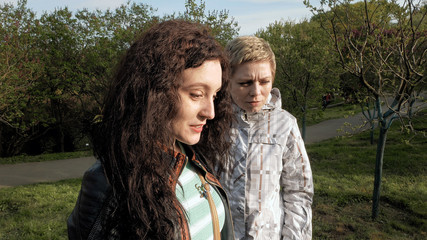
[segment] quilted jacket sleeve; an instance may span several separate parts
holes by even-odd
[[[69,217],[67,222],[68,232],[68,237],[70,240],[81,239],[88,239],[88,238],[92,230],[92,237],[95,231],[101,230],[97,229],[93,230],[96,221],[107,198],[111,192],[111,188],[105,177],[101,163],[98,161],[85,172],[77,202],[74,209]]]
[[[284,151],[282,160],[283,164],[283,170],[281,178],[281,184],[283,195],[285,217],[284,218],[284,225],[282,229],[282,235],[283,239],[312,239],[312,212],[311,208],[314,191],[313,188],[313,182],[311,169],[307,153],[295,119],[290,133],[287,139],[286,146],[286,150]]]

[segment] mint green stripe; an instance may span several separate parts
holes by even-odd
[[[188,218],[191,236],[192,240],[202,240],[213,238],[213,231],[212,222],[208,200],[203,197],[200,197],[200,193],[196,189],[195,185],[200,186],[201,182],[192,163],[188,163],[183,170],[179,178],[183,188],[184,194],[178,184],[176,188],[176,194],[178,199],[181,203],[186,211]],[[219,220],[221,230],[222,229],[225,219],[224,207],[220,197],[213,187],[211,187],[211,193],[217,209]]]

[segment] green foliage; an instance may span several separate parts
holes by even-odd
[[[22,153],[39,154],[46,152],[55,152],[74,151],[79,141],[86,137],[94,120],[100,116],[105,92],[114,73],[114,69],[124,52],[138,35],[157,22],[172,17],[166,16],[161,18],[155,15],[155,10],[148,5],[128,2],[113,10],[99,11],[79,10],[74,13],[65,8],[59,8],[52,12],[46,12],[39,18],[26,6],[27,0],[19,0],[16,7],[11,4],[0,4],[0,157],[11,156]],[[198,6],[195,1],[189,0],[186,4],[186,13],[178,13],[180,18],[201,22],[210,26],[214,35],[224,43],[236,35],[238,30],[237,23],[229,19],[228,10],[205,12],[205,5],[202,0]]]
[[[411,93],[423,80],[426,61],[424,56],[426,49],[425,43],[426,39],[426,25],[422,20],[426,15],[426,9],[422,5],[405,1],[400,7],[395,1],[377,0],[353,3],[349,0],[339,2],[333,0],[329,1],[323,1],[323,5],[328,5],[331,9],[326,12],[321,8],[316,8],[307,4],[316,15],[314,19],[320,23],[333,42],[333,46],[338,54],[342,65],[345,70],[358,78],[360,86],[366,87],[372,97],[383,96],[389,94],[399,100],[410,98]]]
[[[267,40],[270,44],[275,55],[277,68],[274,85],[281,89],[282,97],[283,107],[297,117],[303,120],[303,126],[309,109],[320,107],[322,96],[329,92],[333,94],[337,86],[337,79],[336,69],[333,56],[328,49],[328,40],[327,36],[319,27],[318,23],[305,20],[299,23],[289,22],[276,22],[270,25],[264,30],[258,31],[256,35]],[[304,134],[304,125],[303,127],[303,136]]]
[[[35,14],[30,10],[25,7],[27,1],[19,1],[16,7],[6,4],[0,6],[0,144],[0,157],[4,151],[13,154],[19,152],[21,144],[27,139],[35,136],[34,129],[40,122],[49,122],[51,118],[39,107],[43,102],[40,93],[34,90],[36,83],[35,79],[41,75],[41,68],[43,65],[39,58],[39,53],[36,47],[37,40],[34,37],[39,30],[38,22],[35,21]]]
[[[234,18],[229,16],[229,11],[224,9],[225,10],[215,10],[206,12],[206,8],[205,1],[200,0],[200,4],[196,4],[196,0],[186,0],[185,5],[186,9],[184,13],[173,14],[165,17],[165,19],[169,19],[174,18],[183,19],[204,24],[210,27],[211,32],[222,45],[225,46],[227,42],[231,40],[238,35],[238,32],[240,28]]]
[[[121,5],[113,12],[108,11],[104,12],[97,11],[91,13],[86,10],[79,11],[74,15],[65,8],[56,10],[50,14],[44,14],[40,20],[43,30],[40,34],[39,48],[44,50],[42,55],[45,65],[44,74],[39,82],[40,89],[44,89],[49,111],[54,119],[53,130],[56,134],[56,141],[60,147],[60,151],[65,151],[65,137],[74,138],[90,127],[91,121],[100,111],[102,104],[102,99],[115,66],[124,50],[128,47],[136,35],[151,25],[152,17],[152,9],[145,5],[131,4],[129,2],[125,5]]]

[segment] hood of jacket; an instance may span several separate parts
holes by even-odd
[[[246,111],[241,108],[236,104],[234,103],[232,104],[234,112],[239,116],[243,114],[252,115],[257,115],[258,113],[262,113],[268,111],[270,111],[276,109],[281,109],[282,104],[281,100],[281,96],[280,92],[278,88],[272,88],[272,89],[265,104],[264,105],[261,109],[261,110],[255,113],[246,113]]]

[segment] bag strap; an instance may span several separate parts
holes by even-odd
[[[197,173],[202,183],[203,189],[204,190],[198,190],[201,191],[203,196],[208,200],[209,205],[212,219],[214,238],[214,240],[219,240],[221,239],[220,232],[219,224],[219,220],[214,200],[213,199],[210,191],[210,187],[209,183],[206,182],[204,178],[198,170]]]

